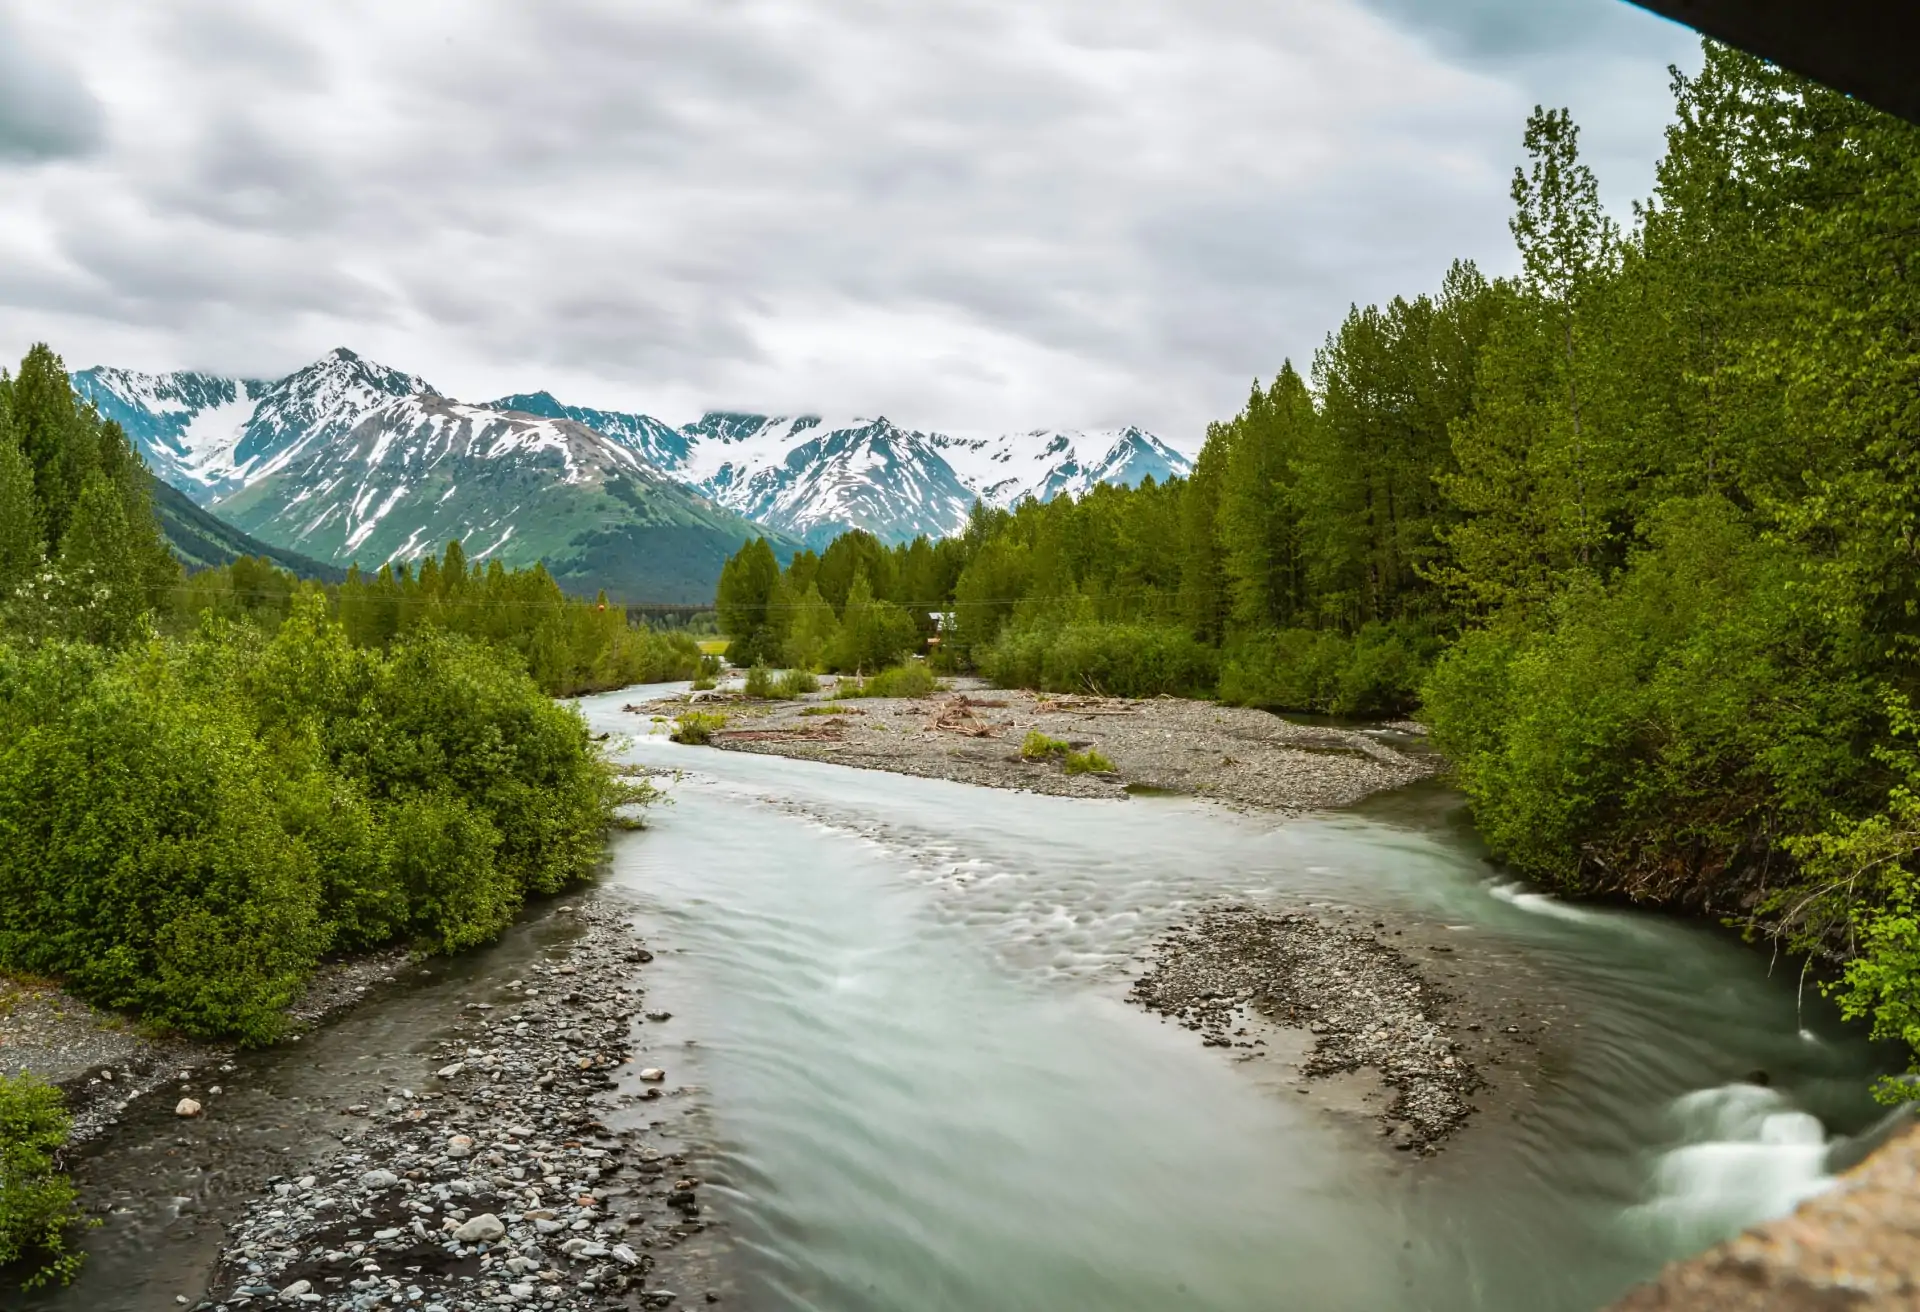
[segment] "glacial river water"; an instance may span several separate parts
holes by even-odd
[[[1859,1152],[1878,1115],[1865,1091],[1878,1056],[1787,972],[1711,928],[1633,912],[1572,906],[1514,885],[1487,862],[1454,795],[1432,784],[1389,794],[1354,812],[1285,821],[1176,798],[1069,800],[672,744],[620,707],[649,693],[641,688],[580,703],[629,762],[681,773],[647,832],[620,835],[601,895],[626,902],[658,957],[644,972],[649,1004],[674,1016],[643,1031],[645,1062],[669,1068],[672,1094],[655,1115],[696,1156],[723,1261],[723,1305],[775,1312],[1344,1312],[1588,1312],[1673,1258],[1793,1205]],[[1386,1149],[1370,1119],[1300,1094],[1271,1061],[1244,1063],[1123,1000],[1156,933],[1225,897],[1379,922],[1470,1012],[1521,1022],[1530,1042],[1499,1046],[1485,1032],[1461,1036],[1507,1056],[1472,1123],[1432,1160]],[[336,1106],[411,1082],[446,1016],[523,969],[566,919],[537,914],[500,945],[437,965],[429,981],[391,990],[304,1042],[238,1059],[216,1125],[186,1133],[154,1097],[86,1158],[78,1174],[111,1208],[80,1283],[33,1306],[101,1312],[165,1306],[194,1293],[228,1216],[264,1178],[328,1150]]]
[[[1356,813],[1286,821],[1175,798],[1076,801],[782,759],[677,747],[654,734],[630,742],[626,760],[685,771],[650,832],[621,842],[610,880],[635,902],[661,956],[655,985],[689,1043],[670,1055],[712,1128],[710,1176],[745,1306],[842,1312],[1427,1309],[1591,1310],[1672,1258],[1791,1206],[1847,1161],[1877,1114],[1864,1092],[1876,1056],[1787,972],[1711,928],[1633,912],[1571,906],[1512,884],[1487,862],[1454,796],[1430,784],[1380,799]],[[1455,953],[1425,959],[1480,972],[1475,992],[1512,1001],[1544,1038],[1445,1153],[1419,1162],[1384,1149],[1367,1120],[1342,1116],[1123,1000],[1125,985],[1157,931],[1216,898],[1281,903],[1423,927],[1410,944],[1450,936]],[[630,692],[582,703],[597,729],[646,735],[646,721],[620,710]]]

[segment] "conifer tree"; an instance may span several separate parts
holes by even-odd
[[[106,646],[119,646],[136,638],[142,630],[142,617],[150,610],[146,553],[136,526],[128,521],[124,497],[103,474],[96,472],[83,486],[75,502],[57,560],[63,594],[68,598],[66,628],[71,636]]]
[[[34,493],[32,466],[14,438],[8,407],[0,395],[0,603],[42,564],[44,553],[40,514]]]

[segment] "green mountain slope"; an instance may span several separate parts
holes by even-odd
[[[149,486],[153,508],[169,546],[189,570],[224,565],[240,557],[263,557],[303,578],[336,583],[345,577],[345,570],[270,544],[249,535],[198,506],[189,497],[155,476]]]

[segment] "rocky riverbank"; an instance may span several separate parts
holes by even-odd
[[[500,989],[498,1002],[470,1002],[432,1050],[419,1055],[418,1080],[376,1103],[337,1107],[339,1149],[273,1181],[228,1233],[218,1272],[199,1309],[306,1306],[341,1312],[403,1307],[443,1312],[516,1305],[559,1312],[669,1305],[680,1291],[660,1288],[655,1277],[663,1258],[704,1227],[699,1186],[680,1154],[662,1151],[618,1109],[660,1098],[672,1072],[633,1066],[634,1034],[645,1004],[634,973],[651,957],[615,910],[591,902],[563,909],[581,928]],[[677,1276],[700,1282],[697,1263],[676,1265]],[[708,1283],[688,1300],[720,1298]]]
[[[709,693],[699,705],[728,719],[711,740],[720,749],[787,756],[996,787],[1070,796],[1118,798],[1142,789],[1193,795],[1251,808],[1289,813],[1343,806],[1437,772],[1438,757],[1416,749],[1418,725],[1366,730],[1297,724],[1258,710],[1170,697],[1139,700],[987,689],[978,679],[953,679],[947,690],[924,698],[830,701],[831,689],[793,701],[762,701]],[[1079,750],[1093,749],[1112,762],[1112,772],[1068,774],[1059,760],[1026,760],[1019,755],[1023,739],[1034,729]],[[685,699],[676,698],[629,707],[638,717],[672,716],[689,708]]]
[[[1254,1024],[1259,1019],[1283,1029],[1306,1030],[1312,1042],[1296,1066],[1299,1079],[1314,1080],[1371,1069],[1391,1093],[1391,1101],[1377,1114],[1382,1133],[1397,1148],[1427,1156],[1464,1123],[1473,1108],[1467,1099],[1485,1084],[1454,1030],[1480,1031],[1482,1024],[1458,1022],[1454,998],[1416,969],[1406,954],[1368,933],[1304,912],[1271,912],[1243,905],[1214,908],[1163,936],[1155,945],[1151,967],[1133,984],[1132,1000],[1201,1034],[1205,1046],[1252,1051],[1268,1046]]]
[[[175,1079],[191,1079],[196,1071],[224,1065],[234,1052],[230,1046],[198,1042],[141,1026],[121,1015],[92,1006],[50,982],[0,978],[0,1074],[30,1074],[63,1090],[73,1125],[68,1147],[79,1148],[115,1124],[134,1100]],[[301,1000],[288,1010],[290,1038],[354,1007],[373,987],[394,982],[409,964],[405,949],[393,949],[323,966],[314,976]]]

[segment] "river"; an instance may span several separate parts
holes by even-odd
[[[1576,907],[1519,888],[1488,864],[1454,796],[1431,785],[1384,797],[1357,812],[1289,822],[1171,797],[1082,802],[776,758],[678,747],[652,735],[632,742],[625,760],[686,771],[651,832],[619,846],[610,882],[637,901],[663,962],[659,982],[691,1044],[680,1057],[713,1128],[712,1169],[747,1306],[832,1312],[967,1309],[1592,1309],[1673,1258],[1791,1205],[1819,1185],[1876,1113],[1864,1090],[1876,1057],[1765,958],[1711,928],[1629,911]],[[1157,932],[1215,898],[1315,905],[1454,935],[1463,958],[1498,970],[1560,1032],[1518,1101],[1498,1099],[1438,1158],[1414,1162],[1385,1150],[1364,1131],[1123,1000],[1124,983]],[[623,693],[582,703],[597,729],[634,733]]]
[[[1592,1310],[1671,1259],[1793,1205],[1850,1158],[1878,1115],[1865,1091],[1879,1057],[1793,976],[1713,928],[1631,911],[1572,906],[1517,886],[1488,863],[1453,793],[1421,784],[1344,813],[1287,821],[1169,796],[1088,802],[671,744],[620,706],[659,690],[636,689],[580,702],[628,762],[680,773],[649,831],[618,836],[601,895],[630,905],[658,959],[645,969],[649,1005],[674,1014],[644,1028],[647,1061],[670,1069],[674,1091],[655,1120],[698,1158],[723,1257],[725,1306],[848,1312],[1503,1310]],[[1127,1003],[1124,990],[1158,933],[1219,898],[1273,903],[1398,927],[1419,964],[1478,1005],[1507,1008],[1541,1039],[1499,1070],[1473,1121],[1433,1159],[1392,1153],[1362,1117]],[[78,1173],[93,1198],[115,1200],[81,1281],[33,1306],[98,1312],[169,1305],[211,1258],[222,1218],[262,1180],[332,1146],[323,1110],[403,1083],[459,998],[513,975],[563,927],[538,913],[500,945],[439,964],[429,982],[393,989],[306,1040],[236,1061],[217,1138],[189,1146],[157,1097],[88,1154]]]

